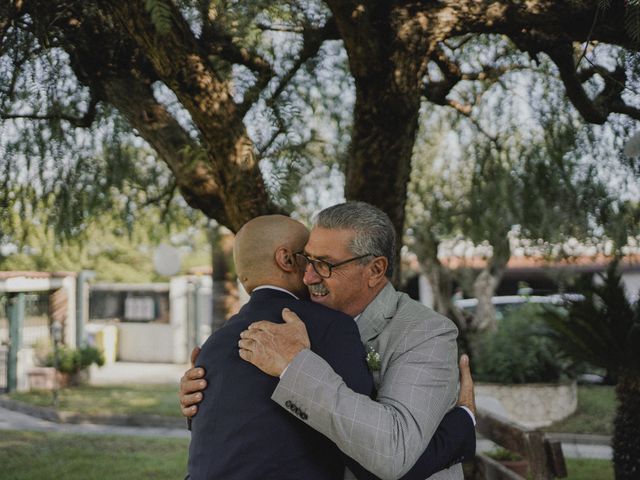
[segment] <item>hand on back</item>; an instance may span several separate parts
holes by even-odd
[[[195,364],[197,357],[200,352],[200,347],[195,347],[191,354],[191,368],[185,372],[180,381],[179,399],[182,413],[187,418],[193,417],[197,412],[197,405],[202,399],[202,392],[206,387],[206,381],[204,380],[205,372],[203,368],[196,368]]]

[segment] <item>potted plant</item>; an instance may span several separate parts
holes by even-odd
[[[497,461],[517,474],[522,477],[527,478],[528,472],[528,461],[518,454],[509,450],[499,447],[498,447],[492,451],[486,453],[487,456]]]
[[[92,346],[84,346],[78,349],[74,349],[66,346],[62,346],[48,355],[46,365],[50,367],[56,367],[59,386],[68,386],[79,385],[88,381],[88,367],[94,363],[101,367],[104,363],[104,357],[101,351]]]
[[[503,410],[496,412],[527,428],[537,428],[549,425],[570,415],[577,407],[577,388],[569,363],[564,359],[543,318],[548,312],[548,306],[531,303],[507,312],[499,323],[497,331],[487,332],[480,338],[474,362],[475,372],[478,383],[476,392],[478,396],[492,397]]]

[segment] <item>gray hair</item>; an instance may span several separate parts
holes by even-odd
[[[354,230],[356,234],[349,247],[355,256],[370,254],[387,257],[388,262],[386,276],[392,278],[395,253],[395,244],[396,238],[395,229],[388,215],[381,210],[367,203],[358,201],[350,201],[324,209],[316,216],[315,226],[328,229],[335,229]],[[364,264],[368,259],[363,259]]]

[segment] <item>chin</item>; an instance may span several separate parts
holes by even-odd
[[[318,303],[328,307],[332,306],[326,302],[328,302],[328,297],[327,295],[323,296],[319,296],[313,295],[309,295],[310,300],[316,303]]]

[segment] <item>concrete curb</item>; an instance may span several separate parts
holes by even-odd
[[[122,426],[139,427],[150,427],[167,428],[186,429],[186,420],[179,418],[175,418],[156,415],[89,415],[72,412],[58,411],[55,408],[36,406],[9,399],[3,394],[0,398],[0,407],[52,422],[58,423],[81,424],[92,424]]]
[[[546,432],[547,437],[553,440],[559,441],[562,443],[569,443],[585,445],[594,445],[611,446],[612,437],[607,435],[582,434],[566,433]]]

